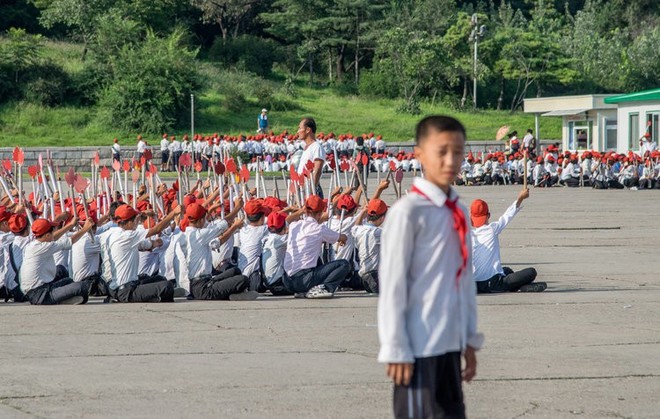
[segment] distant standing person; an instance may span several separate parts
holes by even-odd
[[[304,150],[299,162],[297,169],[297,174],[303,174],[309,161],[313,161],[313,166],[311,173],[314,186],[314,193],[323,199],[323,192],[320,183],[320,178],[322,173],[322,169],[325,162],[325,153],[323,147],[316,139],[316,124],[313,118],[305,118],[300,121],[297,134],[299,138],[305,143]]]
[[[114,141],[112,148],[113,160],[115,160],[121,162],[121,148],[118,142],[118,138],[115,138]]]
[[[170,154],[169,147],[168,135],[166,132],[162,137],[160,144],[161,156],[161,171],[169,171],[169,158]]]
[[[142,156],[144,152],[146,149],[146,143],[143,139],[141,135],[138,135],[137,140],[138,140],[137,144],[136,153],[136,158],[139,160]]]
[[[262,134],[267,132],[269,127],[269,125],[267,113],[267,108],[262,108],[261,113],[258,117],[258,128],[257,132]]]
[[[532,157],[532,159],[535,155],[536,145],[536,140],[533,134],[533,130],[531,129],[527,129],[525,136],[524,135],[522,143],[523,147],[523,151],[528,151],[528,155]]]

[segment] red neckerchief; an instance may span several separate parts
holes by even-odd
[[[452,211],[452,215],[454,222],[454,228],[458,234],[461,248],[462,263],[457,272],[455,281],[457,288],[460,281],[460,278],[467,265],[468,255],[468,250],[466,242],[467,226],[465,215],[458,205],[458,197],[456,200],[452,201],[447,198],[444,204]],[[428,196],[417,187],[413,185],[410,192],[416,193],[420,195],[431,202],[433,202]]]

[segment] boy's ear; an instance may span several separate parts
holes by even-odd
[[[414,155],[415,159],[419,160],[419,157],[421,153],[421,149],[418,145],[414,146]]]

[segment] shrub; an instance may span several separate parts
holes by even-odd
[[[200,83],[195,63],[196,51],[189,50],[184,42],[185,35],[182,30],[176,30],[166,38],[160,38],[150,31],[143,42],[121,50],[115,62],[112,80],[102,93],[100,103],[102,115],[113,127],[127,131],[160,132],[174,128],[178,121],[186,119],[190,100],[190,94],[195,92]]]

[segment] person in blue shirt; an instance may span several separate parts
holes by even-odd
[[[260,133],[266,133],[269,127],[269,124],[267,114],[267,109],[263,108],[260,115],[258,117],[258,128],[257,132]]]

